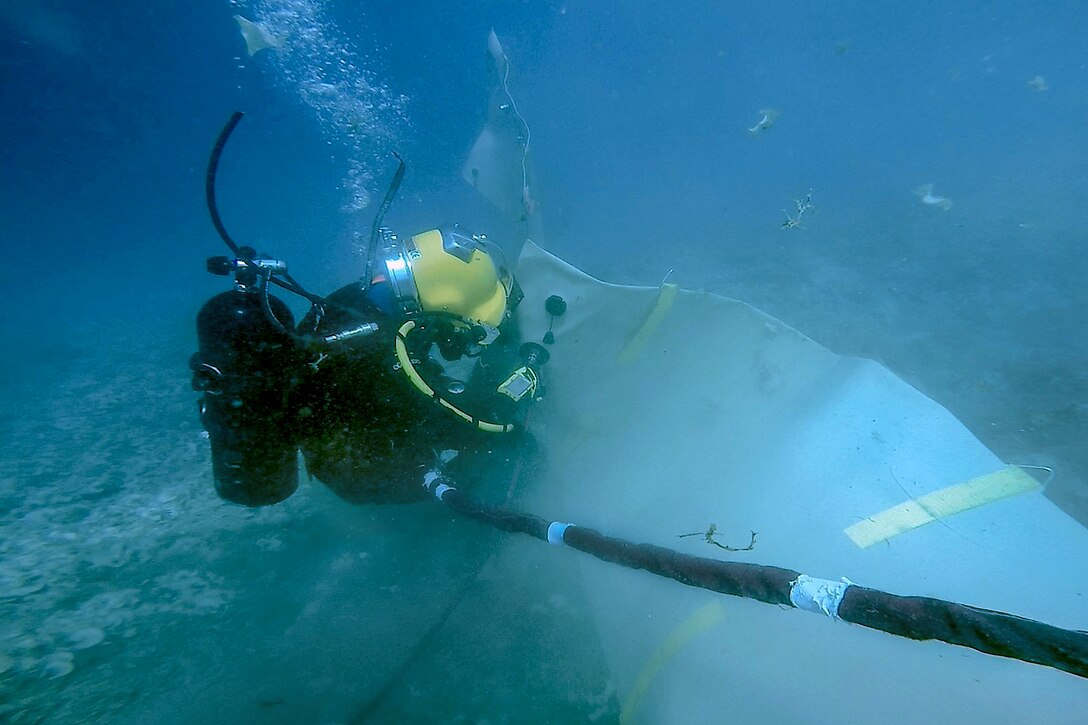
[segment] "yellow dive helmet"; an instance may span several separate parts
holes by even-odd
[[[501,249],[484,238],[454,227],[450,230],[431,230],[414,236],[402,243],[397,242],[391,235],[386,238],[394,243],[386,247],[384,258],[385,270],[395,293],[405,311],[446,312],[473,323],[497,327],[504,320],[513,283],[502,257]],[[500,257],[497,262],[493,253]]]

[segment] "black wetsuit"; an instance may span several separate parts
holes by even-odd
[[[381,288],[364,295],[356,283],[332,293],[326,316],[318,320],[312,312],[299,325],[299,333],[324,335],[367,322],[377,322],[378,333],[337,344],[336,350],[306,375],[297,391],[301,446],[309,473],[343,498],[354,503],[418,501],[424,497],[424,474],[440,467],[462,487],[484,493],[484,489],[505,491],[521,456],[533,445],[522,430],[506,433],[484,431],[463,420],[415,388],[396,360],[395,339],[398,327],[406,320],[382,303]],[[517,415],[513,401],[495,390],[518,365],[518,334],[513,316],[499,327],[500,337],[482,349],[465,380],[450,376],[450,366],[442,361],[464,347],[453,327],[441,317],[422,315],[405,342],[414,366],[427,383],[457,407],[481,419],[508,422]],[[442,452],[456,451],[457,455],[442,465]],[[449,354],[440,358],[440,348]]]

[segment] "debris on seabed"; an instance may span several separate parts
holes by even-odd
[[[923,204],[934,206],[944,210],[948,210],[952,208],[953,202],[946,197],[933,194],[934,183],[926,183],[914,189],[913,193],[918,196]]]

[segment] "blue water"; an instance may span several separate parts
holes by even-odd
[[[354,554],[375,544],[350,538],[353,510],[317,493],[269,512],[243,515],[215,501],[184,362],[195,347],[194,314],[224,283],[204,272],[204,257],[224,252],[205,211],[203,188],[208,151],[232,111],[247,113],[222,157],[219,203],[233,237],[288,260],[295,278],[323,293],[361,274],[359,246],[401,153],[409,171],[387,221],[405,234],[456,221],[516,247],[518,229],[461,180],[461,166],[488,114],[487,32],[494,27],[513,65],[510,88],[532,131],[533,188],[541,214],[537,243],[606,280],[655,285],[672,269],[674,282],[747,300],[838,352],[874,357],[947,407],[1003,459],[1054,467],[1049,497],[1088,524],[1088,338],[1084,333],[1088,266],[1088,6],[1084,3],[913,3],[511,2],[255,0],[125,4],[7,0],[0,5],[0,284],[3,290],[0,437],[0,605],[11,612],[0,626],[0,718],[16,722],[193,722],[163,681],[194,681],[211,644],[233,635],[252,649],[271,638],[309,652],[334,647],[337,633],[295,620],[307,601],[282,601],[285,592],[328,592],[329,628],[352,596],[346,583],[297,574],[311,560],[344,560],[339,571],[356,572]],[[573,656],[565,668],[475,645],[479,663],[444,663],[437,643],[412,680],[366,717],[505,722],[616,719],[618,711],[599,655]],[[202,722],[336,722],[358,717],[370,695],[348,692],[343,671],[314,679],[313,692],[338,692],[335,707],[305,709],[294,693],[264,692],[255,666],[252,695]],[[564,591],[559,603],[520,624],[554,644],[591,626],[566,604],[578,594]],[[257,19],[286,36],[285,46],[248,57],[233,14]],[[469,696],[423,686],[435,672],[469,684],[471,669],[518,679]],[[247,614],[254,580],[278,593],[263,624]],[[466,596],[480,608],[516,596],[486,579]],[[923,203],[913,189],[928,183],[955,203],[948,210]],[[781,225],[810,189],[814,206],[797,229]],[[505,631],[453,626],[444,643]],[[772,129],[750,134],[765,107],[779,112]]]

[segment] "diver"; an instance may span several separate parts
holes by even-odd
[[[412,502],[426,498],[424,484],[440,473],[473,490],[490,481],[505,481],[535,446],[523,425],[529,406],[544,394],[540,371],[549,354],[541,344],[521,340],[516,312],[524,296],[499,245],[457,226],[434,229],[403,239],[381,224],[405,170],[402,161],[375,218],[363,276],[325,298],[309,293],[290,276],[285,263],[236,244],[224,228],[216,207],[214,187],[219,154],[242,114],[236,113],[221,132],[209,162],[205,193],[213,224],[234,255],[208,259],[209,272],[234,276],[234,288],[210,299],[197,314],[199,349],[190,359],[193,389],[201,393],[198,409],[210,443],[215,489],[223,499],[252,507],[282,502],[297,490],[299,450],[309,474],[352,503]],[[275,285],[309,300],[310,310],[296,326],[289,306],[268,291]]]
[[[497,477],[504,479],[533,443],[520,424],[530,403],[542,394],[538,369],[548,355],[543,346],[521,342],[515,313],[523,296],[497,244],[455,227],[428,231],[403,240],[383,228],[381,252],[365,279],[345,286],[314,305],[293,330],[288,306],[267,292],[266,277],[254,269],[278,265],[264,258],[218,262],[236,270],[236,288],[211,299],[197,316],[201,351],[193,357],[194,388],[203,393],[199,408],[211,445],[216,491],[226,500],[252,506],[278,503],[298,489],[297,452],[300,448],[309,474],[352,503],[409,502],[425,498],[424,477],[439,471],[470,488]]]
[[[423,478],[438,467],[465,487],[477,484],[485,477],[504,476],[530,443],[519,423],[531,398],[538,394],[536,371],[522,359],[516,312],[522,294],[496,245],[456,228],[428,231],[386,247],[368,289],[349,284],[328,298],[342,304],[319,318],[313,311],[300,322],[301,333],[320,337],[338,329],[354,329],[359,323],[377,323],[377,332],[344,344],[344,350],[316,363],[299,388],[298,408],[308,413],[301,447],[309,472],[352,503],[414,501],[424,496]]]

